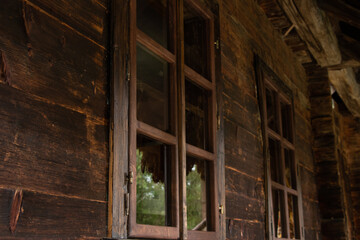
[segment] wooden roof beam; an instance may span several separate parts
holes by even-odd
[[[343,1],[339,0],[318,0],[318,4],[320,8],[329,13],[335,16],[340,20],[345,22],[360,29],[360,10],[357,9],[347,4]]]
[[[330,82],[334,87],[349,110],[355,117],[360,117],[360,85],[357,83],[355,74],[352,68],[345,68],[340,70],[330,70],[329,68],[328,74]]]
[[[336,36],[329,20],[316,4],[316,1],[310,0],[277,0],[279,4],[285,12],[289,19],[294,24],[297,31],[300,36],[306,43],[309,49],[309,50],[320,66],[325,67],[333,65],[337,65],[341,63],[341,54],[337,42]]]

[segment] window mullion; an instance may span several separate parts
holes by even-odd
[[[188,239],[187,226],[186,189],[186,137],[185,114],[185,84],[184,61],[184,47],[182,43],[184,42],[183,9],[184,5],[183,0],[178,0],[180,1],[176,1],[176,7],[177,11],[176,16],[176,49],[177,57],[176,55],[177,65],[177,101],[178,137],[178,149],[179,171],[179,217],[180,235],[180,239]]]

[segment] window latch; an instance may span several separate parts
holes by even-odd
[[[214,43],[216,49],[219,49],[220,48],[220,44],[219,40],[216,40]]]
[[[130,171],[127,176],[126,179],[131,185],[133,182],[134,177],[134,173],[131,171]]]

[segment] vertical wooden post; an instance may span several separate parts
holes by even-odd
[[[129,23],[129,1],[125,0],[113,0],[111,7],[111,24],[112,28],[111,57],[111,113],[109,142],[110,152],[109,172],[108,221],[108,236],[115,238],[127,238],[127,218],[125,208],[125,199],[128,192],[126,184],[126,175],[128,171],[128,126],[129,96],[128,77]]]
[[[176,31],[177,53],[177,83],[178,97],[177,101],[178,105],[178,137],[179,151],[178,155],[179,159],[179,202],[180,206],[179,211],[180,216],[179,218],[180,234],[180,238],[184,240],[188,238],[187,233],[187,219],[186,196],[186,138],[185,115],[185,87],[184,64],[184,29],[183,24],[183,0],[177,1],[177,23]]]

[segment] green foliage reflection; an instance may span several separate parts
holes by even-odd
[[[197,170],[197,165],[194,165],[189,173],[186,178],[186,184],[187,188],[186,192],[187,198],[187,211],[188,229],[192,229],[196,226],[203,220],[202,213],[202,195],[201,176],[199,172]]]
[[[136,178],[137,193],[136,197],[137,199],[136,219],[137,223],[142,224],[152,225],[156,225],[165,226],[165,190],[164,183],[155,183],[153,180],[152,173],[148,172],[147,168],[142,166],[141,161],[142,163],[143,153],[137,149]]]

